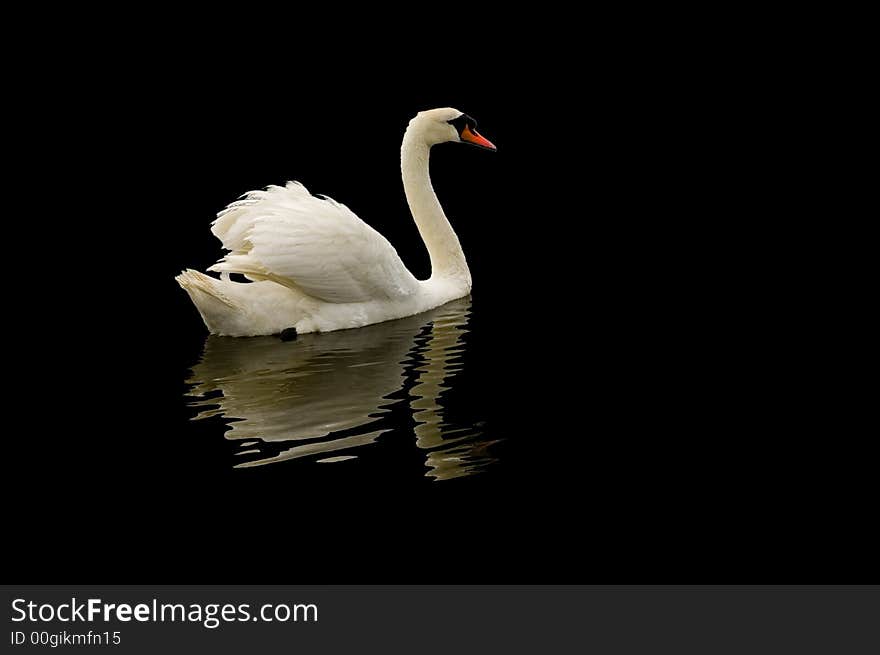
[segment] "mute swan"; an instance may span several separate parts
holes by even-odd
[[[443,211],[431,185],[429,173],[430,146],[445,142],[464,142],[495,151],[495,146],[477,132],[474,119],[450,107],[419,112],[409,123],[401,147],[401,169],[406,198],[414,220],[430,256],[431,278],[419,282],[407,269],[390,243],[343,205],[325,197],[314,197],[298,182],[251,192],[219,213],[211,229],[229,252],[208,270],[222,273],[219,279],[188,268],[175,279],[189,295],[211,333],[230,336],[248,336],[332,331],[362,326],[421,313],[467,295],[471,289],[471,277],[459,240]],[[252,282],[235,282],[228,275],[233,272],[245,275]]]

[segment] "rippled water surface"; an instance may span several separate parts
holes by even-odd
[[[227,425],[226,438],[236,442],[235,467],[262,465],[300,458],[316,465],[338,465],[358,458],[364,450],[385,439],[410,439],[424,454],[425,475],[439,481],[479,473],[494,462],[491,447],[498,437],[491,438],[483,417],[473,415],[472,406],[462,401],[462,408],[456,407],[455,380],[466,368],[471,301],[468,297],[420,315],[358,329],[320,334],[306,334],[289,343],[273,336],[242,339],[208,336],[201,359],[189,377],[191,405],[197,410],[196,419],[219,417]]]

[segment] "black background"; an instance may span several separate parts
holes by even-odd
[[[788,221],[767,179],[780,145],[755,115],[767,102],[763,85],[744,83],[728,61],[664,40],[579,41],[567,32],[555,48],[537,48],[524,33],[482,52],[459,43],[428,55],[404,36],[397,45],[409,55],[380,58],[365,44],[347,44],[345,64],[329,64],[320,51],[271,40],[247,48],[219,32],[202,47],[186,47],[191,33],[167,29],[136,37],[127,32],[79,47],[28,82],[47,100],[20,135],[29,143],[20,230],[36,230],[40,254],[21,247],[32,282],[44,289],[35,303],[28,286],[15,285],[17,312],[36,325],[9,345],[26,353],[20,386],[37,411],[13,403],[7,410],[17,421],[5,460],[9,560],[19,581],[288,582],[602,582],[863,582],[868,564],[868,464],[858,434],[836,422],[827,401],[809,394],[812,354],[784,313],[790,297],[805,290],[786,262]],[[218,435],[189,422],[183,382],[205,339],[202,323],[172,277],[186,266],[204,270],[221,252],[207,228],[216,211],[245,191],[294,178],[344,203],[388,237],[417,276],[427,274],[427,260],[406,210],[399,178],[399,140],[409,118],[419,109],[449,105],[470,113],[500,150],[494,154],[446,144],[432,152],[432,178],[468,254],[474,280],[474,311],[492,325],[478,351],[504,383],[471,396],[507,435],[500,466],[488,474],[440,485],[406,476],[390,461],[387,476],[359,476],[318,467],[293,477],[283,465],[233,471]]]

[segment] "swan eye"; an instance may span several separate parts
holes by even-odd
[[[460,136],[466,128],[473,132],[476,130],[477,123],[474,119],[466,114],[463,114],[457,118],[447,121],[451,125],[455,128]]]

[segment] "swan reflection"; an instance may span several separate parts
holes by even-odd
[[[442,403],[463,363],[464,340],[470,313],[469,297],[416,316],[346,331],[302,335],[294,342],[283,342],[274,336],[239,339],[208,336],[201,360],[193,369],[190,379],[192,404],[199,409],[196,420],[220,415],[228,425],[227,438],[238,442],[239,467],[307,457],[326,464],[355,458],[358,448],[375,442],[381,435],[414,424],[415,444],[424,451],[428,478],[448,479],[477,473],[493,461],[481,422],[463,423],[452,420]]]

